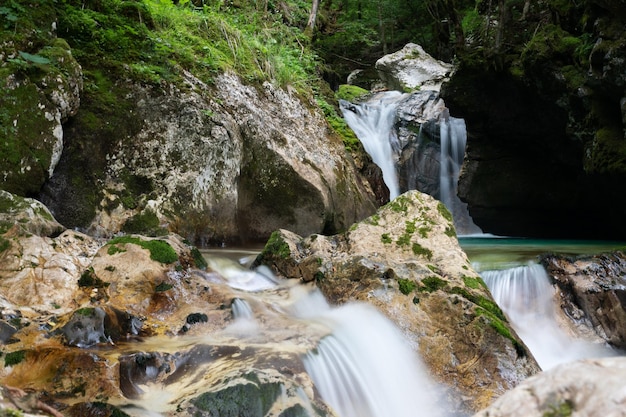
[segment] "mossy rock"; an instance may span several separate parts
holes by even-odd
[[[278,383],[263,383],[243,380],[239,383],[228,387],[216,392],[204,393],[190,402],[199,410],[198,414],[203,413],[224,417],[238,417],[242,416],[251,417],[261,417],[265,416],[274,403],[281,394],[282,390],[282,385]]]
[[[166,264],[170,264],[178,261],[178,255],[171,245],[165,241],[156,239],[152,240],[144,240],[138,237],[130,236],[121,236],[113,239],[106,243],[110,248],[107,250],[110,255],[124,251],[123,247],[127,244],[134,244],[150,251],[150,259]]]

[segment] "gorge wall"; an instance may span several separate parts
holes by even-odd
[[[479,9],[491,26],[478,28],[467,40],[467,48],[458,51],[460,66],[441,92],[452,113],[465,118],[468,128],[467,154],[459,185],[459,196],[467,202],[472,217],[484,231],[500,235],[590,238],[622,238],[626,229],[623,221],[625,197],[619,190],[626,174],[625,154],[626,86],[624,59],[626,44],[623,3],[586,1],[579,4],[544,1],[531,3],[526,10],[519,4],[502,5],[500,10]],[[495,24],[496,10],[501,23]]]

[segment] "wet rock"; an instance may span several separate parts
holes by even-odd
[[[539,371],[539,366],[512,329],[479,276],[473,269],[457,242],[450,214],[440,202],[425,194],[413,190],[400,196],[382,208],[374,215],[355,225],[347,232],[331,236],[312,235],[305,238],[283,230],[277,232],[257,259],[285,277],[312,279],[330,301],[339,304],[357,300],[373,304],[399,327],[439,380],[451,387],[455,412],[477,411],[529,376]]]
[[[573,416],[577,415],[590,417],[623,416],[626,403],[626,394],[623,388],[623,382],[626,377],[626,360],[622,358],[604,358],[576,362],[560,365],[548,371],[540,373],[527,379],[495,401],[491,406],[478,413],[473,417],[534,417],[557,416]]]
[[[615,347],[626,350],[626,255],[620,251],[611,253],[573,258],[561,255],[547,255],[542,257],[541,261],[550,276],[554,279],[560,295],[561,307],[567,316],[576,324],[587,327],[600,337]]]
[[[112,307],[104,306],[106,307],[86,307],[75,311],[69,321],[61,327],[61,331],[69,345],[84,348],[97,344],[107,343],[111,344],[129,336],[138,336],[142,327],[142,322],[136,317]]]

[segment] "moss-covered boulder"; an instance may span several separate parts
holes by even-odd
[[[15,31],[3,31],[0,39],[0,152],[4,156],[0,161],[0,174],[4,180],[2,188],[13,193],[32,196],[38,193],[45,181],[51,177],[63,151],[63,123],[78,110],[82,85],[82,69],[72,55],[69,45],[63,39],[57,38],[55,14],[48,3],[19,6],[14,2],[5,9],[16,18]],[[45,27],[34,29],[30,24],[42,24],[46,22]],[[12,37],[6,36],[10,32],[14,32]],[[20,15],[29,16],[20,20]]]
[[[374,215],[355,225],[347,232],[331,236],[313,235],[304,238],[283,230],[275,233],[255,262],[268,265],[281,276],[313,281],[333,303],[344,303],[355,300],[371,303],[396,323],[439,380],[446,383],[456,394],[456,412],[477,411],[539,369],[533,357],[512,329],[502,312],[497,306],[479,275],[475,272],[458,244],[451,216],[445,206],[428,195],[410,191],[393,200]]]

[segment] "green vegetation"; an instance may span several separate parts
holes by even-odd
[[[122,230],[127,233],[133,234],[131,233],[142,234],[148,236],[162,236],[167,234],[167,230],[161,226],[158,218],[152,210],[147,209],[142,212],[135,215],[127,220],[124,224]]]
[[[419,290],[421,292],[426,292],[430,293],[446,287],[448,282],[442,279],[437,276],[429,276],[424,278],[420,280],[421,286]]]
[[[478,288],[488,289],[487,285],[485,283],[480,276],[476,277],[463,276],[463,280],[466,286],[473,289],[480,289]]]
[[[196,268],[203,270],[205,270],[208,268],[208,264],[206,260],[200,251],[197,247],[193,246],[190,250],[191,250],[191,254],[193,258]]]
[[[570,417],[573,413],[574,407],[570,399],[566,399],[555,405],[549,405],[549,410],[544,412],[541,417]]]
[[[414,281],[407,279],[398,279],[398,283],[400,292],[405,295],[409,295],[410,293],[414,291],[417,286],[417,285]]]
[[[127,236],[123,236],[112,239],[106,245],[110,245],[107,251],[109,255],[124,251],[123,246],[127,244],[135,244],[145,249],[149,250],[151,259],[165,264],[169,264],[178,261],[178,256],[175,250],[167,242],[160,240],[144,240],[137,237]]]
[[[337,99],[345,100],[351,102],[357,102],[361,98],[369,94],[369,91],[364,89],[357,86],[351,85],[343,84],[339,86],[339,87],[335,95]]]
[[[259,257],[262,259],[268,258],[275,257],[282,259],[286,259],[290,257],[291,253],[289,246],[283,239],[279,231],[274,231],[270,236]]]
[[[11,241],[1,236],[0,237],[0,253],[1,253],[7,250],[11,247]]]
[[[392,241],[392,240],[388,233],[383,233],[381,236],[381,241],[386,244],[390,244]]]
[[[101,280],[95,273],[93,267],[90,267],[82,273],[78,281],[78,286],[81,287],[106,288],[111,284]]]
[[[22,362],[25,358],[26,351],[24,350],[20,350],[18,351],[10,352],[5,355],[4,362],[5,366],[13,366],[18,364]]]
[[[174,287],[173,286],[173,285],[168,283],[162,282],[155,287],[155,292],[164,292],[169,290]]]
[[[429,259],[431,259],[433,254],[431,250],[422,246],[414,241],[411,248],[413,253],[418,256],[424,256]]]

